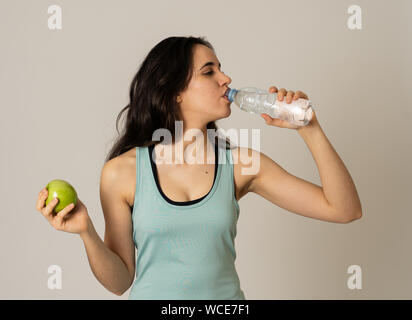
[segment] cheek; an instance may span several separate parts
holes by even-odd
[[[225,100],[219,95],[219,91],[214,85],[210,85],[206,83],[197,83],[192,83],[189,87],[190,94],[186,96],[185,103],[185,107],[194,111],[210,113],[215,113],[221,111],[225,106]]]
[[[195,103],[196,107],[202,109],[216,109],[222,106],[220,106],[222,102],[220,98],[219,99],[218,94],[211,92],[202,91],[196,98]]]

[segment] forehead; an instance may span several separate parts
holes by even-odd
[[[202,45],[196,45],[194,48],[194,65],[196,69],[200,68],[205,63],[209,61],[212,61],[217,63],[218,64],[219,62],[216,56],[213,51],[213,50],[206,46]]]

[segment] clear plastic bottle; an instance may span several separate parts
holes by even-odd
[[[229,88],[225,93],[225,95],[230,102],[234,102],[241,110],[251,113],[260,114],[265,113],[274,118],[278,118],[286,121],[294,125],[300,126],[304,126],[308,124],[312,118],[313,113],[312,110],[312,105],[310,100],[300,98],[297,100],[293,101],[289,104],[286,103],[286,96],[283,101],[277,101],[277,93],[272,93],[256,88],[248,87],[237,90]]]

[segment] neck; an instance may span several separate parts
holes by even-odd
[[[176,139],[174,143],[161,145],[165,152],[164,160],[166,158],[174,164],[178,164],[182,165],[189,164],[207,164],[213,163],[215,158],[213,141],[207,132],[207,124],[201,126],[189,125],[183,122],[183,126],[175,125],[175,137]]]

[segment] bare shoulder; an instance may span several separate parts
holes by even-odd
[[[134,201],[134,191],[136,176],[136,148],[133,148],[110,160],[105,163],[102,169],[101,179],[103,179],[110,183],[115,182],[117,187],[116,189],[120,192],[129,205],[132,206]]]

